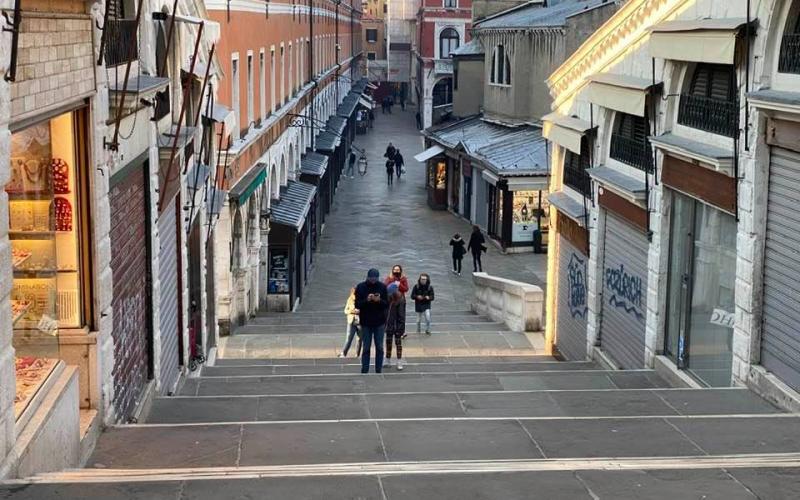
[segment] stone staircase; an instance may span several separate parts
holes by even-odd
[[[800,418],[775,408],[745,389],[672,389],[651,370],[607,371],[590,362],[560,362],[543,354],[522,335],[464,311],[437,315],[439,330],[430,337],[409,334],[406,371],[361,375],[357,358],[338,359],[333,356],[342,340],[341,314],[313,313],[259,318],[220,347],[223,356],[196,377],[186,380],[177,396],[157,398],[145,422],[106,429],[85,469],[45,474],[0,487],[0,499],[275,499],[480,499],[797,498],[800,471]],[[290,347],[269,348],[283,336]]]

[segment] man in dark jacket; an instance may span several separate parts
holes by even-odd
[[[394,160],[396,175],[399,180],[401,176],[404,165],[404,159],[399,149],[395,149]]]
[[[374,341],[375,349],[375,373],[381,373],[383,367],[385,326],[387,318],[387,312],[389,305],[386,285],[379,280],[380,274],[378,270],[373,268],[368,271],[367,280],[356,286],[355,299],[356,307],[359,311],[359,320],[362,330],[362,368],[361,373],[369,373],[371,345]]]

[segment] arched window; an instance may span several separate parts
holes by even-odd
[[[460,43],[460,37],[457,31],[453,28],[445,28],[440,34],[439,55],[440,59],[445,59],[450,57],[452,51],[458,48]]]
[[[453,99],[452,78],[447,77],[440,80],[436,83],[432,91],[433,103],[433,107],[452,105]]]
[[[507,85],[511,85],[511,68],[510,59],[506,52],[504,45],[500,44],[494,48],[492,59],[492,64],[490,70],[490,82],[496,84]]]
[[[695,70],[686,93],[681,98],[679,108],[678,123],[690,127],[720,135],[734,137],[738,132],[738,125],[739,111],[737,101],[735,78],[735,70],[733,65],[699,64]]]
[[[800,1],[795,1],[789,12],[781,42],[778,70],[781,73],[800,74]]]

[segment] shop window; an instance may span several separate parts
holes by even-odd
[[[800,74],[800,2],[795,1],[788,17],[781,43],[778,71],[781,73]]]
[[[678,117],[678,123],[690,127],[716,134],[733,137],[738,133],[738,125],[739,111],[736,96],[734,65],[725,65],[699,64],[694,71],[687,93],[681,96]]]
[[[446,187],[446,174],[447,170],[445,161],[435,162],[430,164],[429,169],[428,181],[431,188],[438,190],[444,190]]]
[[[460,43],[460,37],[457,31],[452,28],[446,28],[441,32],[439,42],[439,59],[445,59],[450,58],[451,52],[457,49]]]
[[[269,253],[269,267],[268,294],[289,294],[289,257],[287,249],[274,249],[270,248]]]
[[[62,114],[52,119],[13,133],[11,137],[10,180],[5,189],[8,195],[8,219],[13,275],[11,291],[11,306],[14,348],[16,352],[17,384],[15,412],[18,418],[59,360],[59,334],[60,330],[82,328],[90,313],[84,309],[89,305],[85,263],[87,253],[82,224],[89,209],[83,205],[90,200],[84,194],[86,189],[84,149],[86,145],[85,113],[81,111]]]
[[[533,242],[533,234],[535,230],[547,231],[549,228],[549,204],[547,200],[547,191],[540,191],[513,191],[513,200],[512,241],[514,243]]]

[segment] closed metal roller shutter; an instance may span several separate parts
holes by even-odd
[[[764,319],[761,350],[761,364],[795,390],[800,390],[800,212],[797,207],[800,196],[800,154],[773,147],[770,165],[767,230],[765,252],[763,315]]]
[[[600,345],[622,368],[630,369],[644,368],[647,277],[648,240],[641,231],[607,211],[604,242],[603,289]]]
[[[176,385],[179,373],[178,291],[177,240],[176,213],[175,204],[171,202],[160,218],[158,223],[160,244],[159,253],[160,304],[159,319],[161,340],[160,375],[161,384],[160,391],[163,396],[172,392]]]
[[[559,351],[564,357],[570,360],[586,360],[587,352],[586,346],[587,326],[586,317],[588,312],[587,301],[587,266],[588,258],[565,238],[559,235],[558,248],[559,254],[557,322],[556,327],[556,344]]]
[[[111,266],[113,282],[112,294],[113,326],[112,334],[114,354],[113,379],[113,404],[117,420],[126,423],[140,402],[149,377],[150,357],[149,353],[150,333],[150,282],[148,248],[147,243],[150,232],[147,225],[145,187],[147,176],[144,165],[134,168],[121,179],[114,177],[111,182],[109,195],[111,225],[110,230]]]

